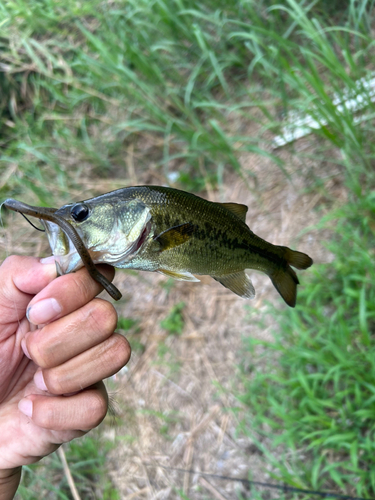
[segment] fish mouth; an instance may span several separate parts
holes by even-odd
[[[75,271],[84,266],[80,256],[77,251],[72,241],[66,233],[55,223],[45,220],[41,220],[42,225],[44,226],[53,255],[55,259],[57,274],[59,276]]]
[[[121,241],[120,249],[117,243],[119,238],[117,232],[105,242],[87,249],[91,257],[94,264],[102,263],[106,263],[115,267],[119,264],[132,260],[139,252],[146,241],[152,229],[152,224],[150,216],[148,216],[138,237],[133,242],[127,242]],[[84,264],[73,243],[69,237],[57,224],[44,220],[40,220],[46,231],[50,247],[54,257],[58,276],[70,273],[76,271],[85,265]],[[81,243],[85,244],[83,238]]]

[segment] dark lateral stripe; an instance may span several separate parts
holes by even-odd
[[[231,251],[236,250],[241,250],[247,253],[249,252],[253,254],[258,255],[262,258],[268,260],[277,265],[283,268],[286,266],[286,261],[282,256],[266,248],[269,244],[260,238],[254,235],[254,238],[258,239],[260,244],[257,245],[250,242],[246,242],[243,238],[239,239],[238,237],[233,238],[229,238],[227,234],[219,229],[211,227],[210,233],[196,225],[193,234],[195,238],[201,241],[216,240],[223,250],[227,249]]]

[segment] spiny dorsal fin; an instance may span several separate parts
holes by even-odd
[[[238,217],[244,222],[245,222],[248,209],[246,205],[234,203],[233,202],[230,202],[226,203],[217,203],[217,204],[222,206],[233,213]]]
[[[154,239],[159,242],[160,246],[161,246],[160,250],[163,251],[176,247],[189,240],[193,233],[195,226],[190,223],[186,223],[168,229],[158,235]]]
[[[185,271],[177,271],[179,272],[162,269],[158,269],[158,272],[168,277],[170,277],[176,280],[182,281],[199,282],[201,281],[193,275],[189,272]]]
[[[243,298],[253,298],[255,295],[255,290],[253,285],[250,279],[243,270],[240,272],[226,275],[218,277],[217,276],[213,276],[214,279],[218,281],[224,286]]]

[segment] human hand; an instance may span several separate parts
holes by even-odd
[[[6,259],[0,268],[0,500],[11,499],[19,483],[21,466],[35,462],[56,450],[60,444],[81,436],[99,424],[106,415],[108,403],[107,394],[102,380],[114,374],[128,362],[131,348],[125,338],[114,332],[117,322],[117,315],[114,307],[108,302],[94,297],[103,289],[90,277],[84,268],[75,273],[56,278],[55,264],[48,259],[45,265],[37,258],[12,256]],[[99,266],[108,279],[113,279],[114,269],[108,266]]]

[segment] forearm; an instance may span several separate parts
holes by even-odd
[[[0,470],[0,500],[12,500],[17,490],[20,481],[22,466],[17,468],[13,469]]]

